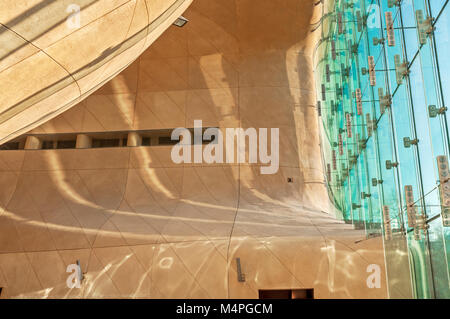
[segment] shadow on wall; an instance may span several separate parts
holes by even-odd
[[[27,41],[33,42],[53,30],[67,21],[68,14],[66,9],[70,3],[60,1],[48,0],[44,0],[31,7],[9,21],[5,21],[1,22],[2,26],[0,29],[0,39],[7,30],[7,28],[11,30],[26,30],[27,32],[19,34]],[[15,48],[11,48],[0,55],[0,62],[28,45],[28,42],[23,42],[18,44]],[[84,0],[78,1],[81,10],[86,10],[100,0]],[[26,27],[26,25],[30,23],[30,17],[36,21],[40,21],[38,23],[34,23],[32,28]],[[47,14],[52,11],[51,15]]]
[[[367,266],[375,262],[384,267],[382,247],[378,238],[354,244],[363,235],[322,211],[329,209],[321,164],[310,53],[312,41],[309,30],[313,9],[312,1],[286,0],[260,0],[257,7],[253,0],[196,0],[186,14],[191,21],[184,29],[171,28],[128,69],[81,104],[35,130],[39,133],[108,131],[192,127],[193,120],[202,120],[204,127],[280,128],[280,169],[276,175],[261,175],[258,164],[174,164],[170,157],[171,148],[165,146],[107,149],[28,151],[0,152],[0,183],[3,190],[0,197],[0,286],[6,287],[7,297],[62,297],[257,298],[259,289],[314,288],[316,297],[385,297],[385,282],[382,274],[380,289],[369,289],[366,284]],[[79,259],[86,277],[80,289],[68,289],[66,267]],[[247,281],[238,283],[235,260],[240,257]]]

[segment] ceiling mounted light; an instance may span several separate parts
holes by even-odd
[[[181,16],[172,24],[178,27],[183,27],[188,21],[189,23],[189,20],[182,16]]]

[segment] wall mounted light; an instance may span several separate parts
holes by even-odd
[[[240,258],[236,258],[237,273],[238,281],[239,282],[245,282],[245,275],[242,271]]]
[[[187,23],[190,21],[186,18],[182,16],[181,16],[172,24],[178,27],[182,27]]]

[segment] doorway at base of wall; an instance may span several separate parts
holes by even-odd
[[[314,289],[280,289],[278,290],[259,290],[259,299],[314,299]]]

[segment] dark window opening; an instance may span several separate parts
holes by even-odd
[[[93,139],[92,142],[92,147],[95,148],[100,148],[115,147],[119,147],[120,145],[120,139]]]
[[[292,290],[292,299],[314,299],[314,289],[294,289],[296,290]]]
[[[259,299],[291,299],[291,290],[260,290],[259,293]]]
[[[43,141],[42,144],[42,149],[46,150],[47,149],[54,149],[55,143],[54,141]]]
[[[170,136],[166,136],[162,137],[159,137],[158,142],[159,145],[174,145],[180,142],[178,141],[180,140],[172,140]]]
[[[149,137],[144,137],[143,136],[141,145],[144,146],[150,146],[151,144],[151,138]]]
[[[2,293],[2,289],[4,288],[0,287],[0,297]]]
[[[58,140],[56,149],[72,149],[76,147],[76,140],[67,140],[65,141],[59,141]]]
[[[314,299],[314,289],[284,289],[282,290],[259,290],[259,299]]]
[[[128,135],[130,132],[125,131],[109,133],[108,132],[86,133],[82,134],[86,134],[92,138],[92,148],[101,148],[124,147],[128,146]],[[40,134],[34,135],[42,141],[41,148],[43,150],[62,149],[76,149],[76,145],[77,133],[66,134],[65,132],[60,134]],[[173,129],[164,129],[162,130],[152,130],[138,131],[136,132],[142,136],[142,141],[141,146],[172,146],[178,144],[182,138],[181,137],[175,140],[172,140],[171,136]],[[0,146],[0,150],[19,150],[24,148],[26,135],[21,141],[13,142],[9,142]],[[203,137],[206,130],[211,128],[203,128],[202,133],[202,145],[213,144],[218,144],[217,136],[219,132],[219,128],[212,128],[218,132],[213,131],[212,141]],[[191,134],[191,141],[186,141],[187,145],[194,145],[194,128],[188,129]]]
[[[18,150],[19,148],[19,144],[21,143],[17,142],[12,142],[8,143],[5,144],[1,145],[0,146],[0,150]]]

